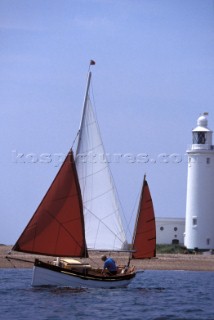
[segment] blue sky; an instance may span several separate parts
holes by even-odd
[[[79,127],[89,59],[95,59],[96,65],[93,69],[93,88],[96,110],[106,151],[110,154],[121,153],[124,157],[110,164],[122,206],[128,221],[133,217],[144,173],[146,173],[152,194],[157,217],[185,217],[187,165],[185,152],[191,141],[191,130],[195,127],[198,116],[205,111],[209,112],[209,127],[214,130],[213,95],[214,71],[214,2],[210,0],[86,0],[0,0],[0,65],[1,147],[0,170],[1,181],[0,222],[0,243],[11,244],[15,242],[37,207],[59,168],[56,162],[58,154],[65,154],[72,144]],[[32,154],[37,157],[48,152],[54,161],[50,163],[32,162],[27,155]],[[148,163],[136,162],[137,156],[143,153],[148,155]],[[17,156],[23,152],[25,163]],[[164,159],[164,153],[170,156]]]

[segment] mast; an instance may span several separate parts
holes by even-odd
[[[144,187],[144,186],[146,179],[146,174],[144,174],[144,176],[142,188],[140,199],[139,203],[138,210],[135,222],[135,225],[133,233],[132,244],[132,248],[133,250],[135,240],[136,238],[137,229],[138,225],[139,218],[141,211],[141,205],[143,197]]]
[[[90,86],[91,79],[91,75],[92,75],[91,71],[89,71],[88,75],[86,88],[84,100],[83,105],[83,109],[82,114],[81,121],[79,129],[80,132],[81,130],[81,129],[83,122],[83,118],[87,104],[88,95]]]
[[[144,183],[146,178],[146,174],[144,174],[143,184],[142,186],[142,190],[141,192],[139,204],[136,218],[135,223],[133,234],[131,246],[132,251],[134,248],[134,243],[136,235],[137,227],[139,218],[140,210],[140,205],[142,200],[143,194]],[[131,251],[129,255],[129,259],[127,265],[128,268],[130,264],[130,262],[133,256],[133,252]]]
[[[82,115],[81,119],[78,133],[79,137],[79,139],[81,138],[79,134],[81,131],[83,124],[84,116],[87,105],[88,98],[90,86],[92,73],[90,70],[91,65],[95,65],[95,61],[94,60],[90,60],[90,64],[89,65],[87,81],[85,94],[83,104],[83,108]],[[76,157],[78,154],[79,144],[79,140],[77,144]]]

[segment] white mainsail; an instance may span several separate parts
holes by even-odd
[[[121,211],[119,203],[111,174],[106,157],[99,129],[98,125],[89,95],[91,72],[89,72],[85,99],[80,129],[75,161],[83,200],[85,227],[86,242],[88,249],[101,250],[121,250],[127,243],[121,216]]]

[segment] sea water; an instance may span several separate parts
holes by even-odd
[[[33,319],[37,319],[41,320],[45,319],[60,320],[75,319],[79,320],[86,319],[119,319],[124,320],[128,319],[157,320],[174,319],[179,320],[183,319],[194,320],[194,319],[203,320],[214,319],[214,272],[163,271],[146,271],[142,273],[138,273],[129,287],[125,289],[77,289],[52,287],[44,288],[33,288],[30,284],[31,282],[32,270],[28,269],[0,269],[0,320],[12,319],[14,320]]]

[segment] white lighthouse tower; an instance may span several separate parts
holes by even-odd
[[[207,128],[208,122],[207,118],[208,113],[205,113],[199,117],[197,121],[197,127],[192,130],[192,144],[187,151],[188,157],[187,195],[186,204],[186,217],[184,245],[189,249],[209,250],[214,248],[214,147],[212,144],[212,131]]]

